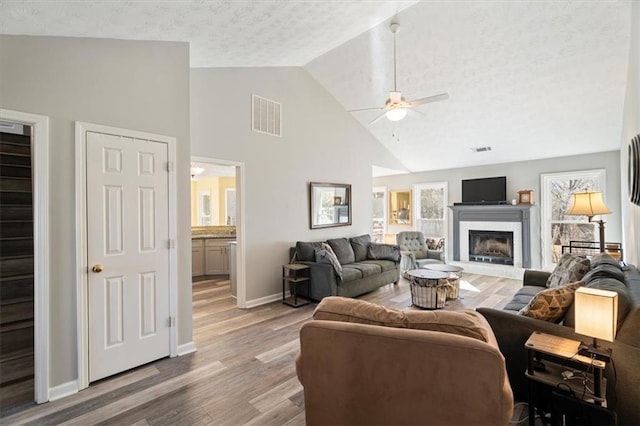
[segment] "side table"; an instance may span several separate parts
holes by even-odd
[[[606,394],[606,378],[602,377],[606,362],[577,354],[582,342],[537,332],[533,332],[525,344],[528,354],[527,368],[525,375],[529,383],[529,425],[535,425],[535,410],[546,409],[550,414],[551,425],[616,425],[616,413],[607,408]]]
[[[292,264],[287,264],[283,265],[282,281],[282,295],[283,303],[296,308],[310,303],[309,301],[298,296],[298,284],[305,283],[310,286],[309,266],[302,264],[294,263]],[[290,290],[291,294],[290,297],[286,297],[286,283],[289,283]]]

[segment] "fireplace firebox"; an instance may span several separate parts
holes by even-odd
[[[469,261],[492,263],[506,265],[514,265],[513,248],[513,232],[499,231],[469,230]]]

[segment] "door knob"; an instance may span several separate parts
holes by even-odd
[[[95,273],[99,273],[103,271],[103,266],[99,264],[97,264],[92,267],[92,271]]]

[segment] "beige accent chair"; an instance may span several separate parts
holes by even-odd
[[[300,332],[301,348],[296,360],[297,375],[304,388],[306,423],[310,425],[507,425],[513,414],[513,398],[505,367],[505,362],[492,332],[484,318],[474,311],[438,311],[398,310],[351,298],[329,297],[323,299],[314,312],[314,320],[303,325]]]

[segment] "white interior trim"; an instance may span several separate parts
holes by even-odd
[[[86,131],[115,134],[134,138],[151,140],[166,143],[168,147],[168,160],[173,166],[168,174],[169,220],[169,239],[174,241],[174,248],[169,251],[169,301],[170,317],[178,318],[177,305],[177,250],[179,249],[177,241],[177,183],[175,167],[176,159],[176,138],[172,137],[82,122],[76,122],[75,129],[75,160],[76,230],[76,256],[77,274],[76,278],[77,334],[78,380],[78,389],[83,389],[89,386],[88,303],[87,298],[88,294],[87,287],[88,283],[86,205]],[[170,357],[178,356],[177,339],[177,326],[170,327]]]
[[[34,391],[35,402],[39,404],[49,401],[49,255],[49,225],[48,200],[49,160],[48,156],[49,142],[49,119],[45,116],[38,115],[4,109],[0,109],[0,119],[32,126],[32,162],[34,243]]]
[[[540,214],[541,234],[541,247],[542,263],[541,267],[546,270],[551,270],[556,266],[552,259],[552,244],[551,237],[552,215],[551,209],[552,209],[551,191],[549,189],[550,184],[555,180],[566,179],[594,179],[597,183],[597,187],[589,189],[602,191],[606,186],[606,169],[594,169],[590,170],[550,173],[540,174],[541,202]],[[606,201],[606,190],[603,194]],[[576,223],[584,223],[576,221]]]
[[[236,169],[236,238],[237,245],[236,260],[237,298],[237,308],[248,308],[246,298],[246,285],[245,262],[246,257],[245,244],[245,231],[246,227],[245,216],[245,167],[244,163],[226,160],[215,159],[208,157],[192,156],[190,161],[201,163],[210,163],[229,166],[234,166]]]

